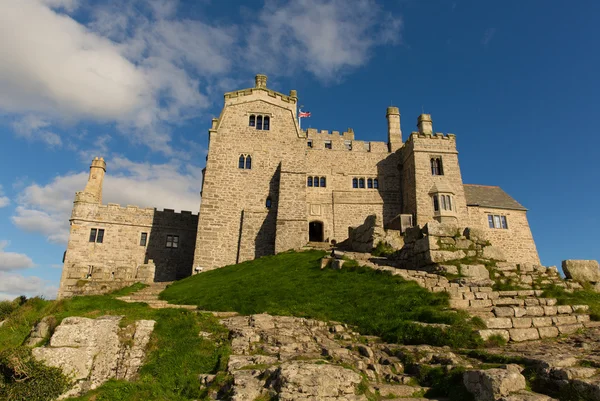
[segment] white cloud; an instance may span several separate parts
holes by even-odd
[[[24,295],[28,297],[42,296],[46,299],[55,299],[59,289],[49,281],[33,276],[28,277],[15,274],[10,274],[0,271],[0,300],[11,300],[21,295]]]
[[[4,250],[9,244],[9,242],[4,240],[0,240],[0,272],[4,271],[29,268],[36,266],[33,262],[27,255],[18,253],[11,252],[7,252]]]
[[[136,163],[122,157],[117,157],[112,160],[107,160],[107,167],[111,172],[105,176],[103,191],[103,202],[136,205],[142,207],[156,207],[160,209],[168,208],[178,210],[188,210],[197,213],[200,201],[199,193],[201,182],[201,169],[174,161],[164,164]],[[18,205],[12,220],[17,227],[26,231],[39,233],[47,237],[50,242],[62,244],[67,243],[69,232],[69,219],[75,192],[83,190],[87,181],[88,172],[72,173],[57,177],[47,185],[32,184],[22,190],[17,199]]]
[[[354,1],[350,7],[346,0],[298,0],[279,7],[280,3],[268,3],[258,16],[260,23],[251,27],[248,43],[248,55],[252,63],[270,71],[286,70],[293,72],[299,68],[304,68],[322,80],[339,80],[339,73],[366,64],[374,47],[380,45],[399,42],[402,20],[389,14],[385,14],[373,0]]]
[[[8,206],[10,203],[10,199],[6,196],[4,196],[2,186],[0,183],[0,208]]]
[[[30,114],[13,123],[13,128],[18,135],[29,140],[38,140],[43,142],[52,147],[57,147],[63,144],[59,135],[47,129],[51,124],[51,122],[39,116]]]

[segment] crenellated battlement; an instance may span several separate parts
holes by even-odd
[[[354,140],[354,132],[352,128],[348,128],[347,131],[343,131],[341,134],[340,131],[317,130],[316,128],[309,128],[304,130],[305,134],[308,139],[329,139],[340,138],[344,140]],[[322,136],[329,136],[333,138],[322,138]]]
[[[246,89],[228,92],[223,95],[226,102],[230,99],[234,99],[255,94],[261,94],[266,93],[267,96],[277,100],[292,104],[296,104],[298,99],[296,90],[290,90],[290,95],[285,95],[279,92],[267,88],[267,76],[262,74],[257,74],[255,78],[255,87]]]
[[[411,141],[415,141],[423,139],[431,139],[455,141],[456,136],[452,133],[447,133],[447,134],[436,132],[438,133],[423,133],[414,131],[411,134],[406,142],[407,144]]]

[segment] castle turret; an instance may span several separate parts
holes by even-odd
[[[255,77],[255,88],[261,88],[266,89],[267,85],[267,76],[262,74],[257,74]]]
[[[388,147],[390,152],[394,152],[402,146],[402,134],[400,124],[400,113],[398,107],[388,107],[386,112],[386,116],[388,124]]]
[[[92,203],[102,203],[102,192],[103,180],[106,170],[106,164],[103,158],[95,157],[90,167],[90,172],[87,184],[83,192],[85,201]]]
[[[418,132],[421,133],[428,134],[432,134],[433,130],[432,129],[432,122],[431,115],[429,114],[421,114],[418,118],[418,124],[417,122]]]

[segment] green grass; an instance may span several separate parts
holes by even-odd
[[[448,345],[458,347],[472,347],[480,345],[481,339],[474,334],[467,314],[448,310],[448,298],[446,294],[429,292],[414,283],[388,273],[357,266],[351,262],[347,262],[342,270],[320,269],[320,260],[325,254],[319,251],[309,251],[301,253],[289,252],[214,270],[176,282],[161,293],[161,298],[173,303],[198,305],[200,309],[218,311],[236,311],[242,314],[269,313],[276,315],[288,315],[344,322],[356,326],[361,333],[381,336],[384,341],[411,344],[425,343],[435,345]],[[448,324],[452,326],[442,334],[440,329],[415,325],[412,321]]]
[[[126,303],[113,298],[120,293],[110,295],[77,297],[59,301],[47,301],[37,298],[30,299],[23,306],[12,312],[8,320],[0,330],[0,352],[14,353],[20,349],[32,326],[44,316],[53,314],[59,322],[67,316],[81,316],[95,318],[104,315],[124,315],[123,326],[140,319],[152,319],[158,321],[150,341],[148,358],[140,373],[140,380],[133,382],[112,380],[77,400],[114,401],[191,400],[206,398],[206,389],[202,389],[198,381],[198,375],[202,373],[215,373],[224,371],[229,353],[227,342],[227,330],[211,315],[176,309],[155,310],[142,303]],[[0,360],[0,383],[5,382],[14,391],[21,391],[18,395],[11,398],[17,400],[33,399],[42,401],[54,398],[49,391],[46,398],[33,398],[27,391],[34,391],[36,381],[47,386],[47,371],[37,370],[38,366],[32,366],[32,371],[39,372],[21,382],[10,381],[11,372],[8,365]],[[197,334],[201,331],[213,333],[210,340],[203,338]],[[57,375],[54,379],[55,389],[60,385],[61,377]],[[28,361],[25,355],[23,361]]]
[[[544,291],[543,296],[546,297],[556,298],[559,305],[589,305],[589,310],[590,318],[595,321],[600,321],[600,293],[596,292],[588,283],[582,290],[573,291],[572,293],[565,291],[562,287],[554,286],[550,286]]]

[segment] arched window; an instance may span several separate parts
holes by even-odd
[[[365,180],[364,178],[360,178],[359,181],[359,188],[365,188]]]
[[[431,166],[432,175],[443,175],[442,161],[441,158],[431,158],[430,162]]]
[[[267,197],[265,206],[267,207],[265,208],[271,208],[272,204],[272,202],[271,197]]]
[[[244,169],[245,167],[245,159],[244,155],[240,155],[239,159],[239,163],[238,167],[241,169]]]
[[[309,176],[307,179],[307,185],[308,187],[312,187],[313,185],[313,178]]]
[[[269,130],[270,122],[270,117],[268,116],[264,116],[263,121],[263,129],[265,130]]]
[[[254,127],[256,123],[256,116],[254,115],[250,115],[249,120],[249,125],[250,127]]]
[[[353,178],[352,183],[353,188],[358,188],[358,180],[357,178]]]
[[[252,160],[250,155],[249,154],[246,158],[245,168],[247,169],[251,169],[252,167]]]
[[[368,180],[367,178],[367,188],[373,188],[373,181],[370,177]]]
[[[319,187],[319,177],[313,177],[313,181],[314,187]]]
[[[257,130],[262,130],[263,128],[263,119],[261,115],[257,116],[256,127]]]
[[[320,186],[322,187],[326,187],[326,179],[325,177],[321,177],[320,180]]]
[[[374,179],[373,182],[373,187],[376,189],[378,189],[378,179]]]
[[[449,211],[453,210],[452,205],[451,196],[449,195],[446,196],[447,200],[447,205]]]
[[[439,202],[438,195],[433,195],[433,203],[434,211],[439,211]]]

